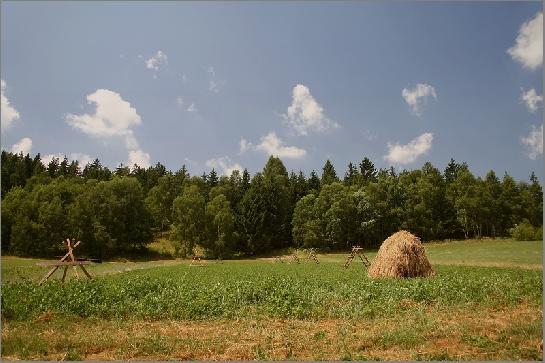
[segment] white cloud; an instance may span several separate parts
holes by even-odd
[[[155,71],[158,71],[161,65],[167,64],[168,58],[166,54],[160,50],[158,50],[154,56],[153,56],[149,59],[145,61],[146,67]]]
[[[94,103],[96,107],[94,114],[85,114],[79,115],[67,114],[65,118],[67,123],[76,128],[93,137],[109,138],[114,137],[118,137],[122,138],[129,155],[128,158],[130,167],[135,163],[143,167],[149,166],[149,155],[140,149],[138,142],[133,133],[132,127],[141,124],[142,121],[135,108],[128,102],[123,99],[120,94],[106,89],[99,89],[86,97],[89,104]]]
[[[239,152],[240,154],[244,153],[253,147],[252,143],[248,142],[246,139],[242,138],[241,139],[239,143]]]
[[[135,164],[143,168],[148,168],[150,165],[150,154],[146,153],[141,150],[130,150],[129,153],[128,160],[128,164],[131,169]]]
[[[432,145],[433,135],[430,133],[425,133],[412,140],[406,145],[401,145],[397,143],[394,145],[388,143],[388,154],[383,157],[390,162],[396,164],[407,164],[413,162],[420,156],[426,153],[430,149]]]
[[[525,93],[522,89],[521,99],[526,105],[529,111],[533,112],[537,111],[539,104],[543,104],[543,96],[536,93],[535,89],[531,89],[526,92]]]
[[[537,156],[543,154],[543,124],[542,124],[539,129],[532,125],[532,129],[529,134],[525,137],[521,137],[521,141],[527,148],[527,156],[532,160],[536,160]]]
[[[185,73],[181,75],[182,79],[182,82],[185,83],[187,82],[187,77]]]
[[[89,163],[92,163],[95,159],[87,154],[79,153],[72,153],[67,157],[69,161],[76,160],[78,161],[80,167],[83,168]],[[61,153],[57,153],[55,154],[49,154],[41,156],[42,163],[46,166],[55,158],[62,162],[66,155]]]
[[[30,153],[32,148],[32,141],[30,138],[26,137],[24,138],[23,138],[17,143],[12,146],[12,152],[17,154],[22,153],[25,155]]]
[[[216,169],[216,170],[221,172],[222,175],[230,176],[234,170],[239,170],[242,174],[243,170],[241,165],[237,163],[233,163],[229,157],[225,156],[226,157],[215,158],[207,160],[205,164],[207,167]]]
[[[64,159],[65,155],[66,154],[59,153],[55,154],[51,154],[43,155],[40,157],[43,164],[47,167],[47,166],[54,158],[58,159],[60,163]]]
[[[187,107],[186,111],[189,112],[197,112],[198,110],[195,105],[196,104],[192,103]]]
[[[10,103],[5,94],[6,89],[7,87],[5,81],[1,80],[1,127],[3,130],[9,128],[12,124],[12,123],[20,118],[20,114]]]
[[[427,100],[430,96],[437,100],[437,96],[434,87],[428,84],[418,83],[415,88],[411,89],[405,88],[402,91],[402,96],[411,109],[414,114],[418,116],[421,116],[423,104],[424,106],[427,102]]]
[[[282,140],[280,140],[274,132],[271,132],[265,136],[261,137],[261,142],[257,145],[255,147],[256,150],[265,152],[265,153],[279,157],[299,159],[306,155],[306,150],[299,148],[295,146],[284,146]]]
[[[87,164],[91,163],[96,159],[87,154],[79,153],[72,153],[69,158],[72,160],[77,160],[82,168],[86,166]]]
[[[292,91],[292,104],[287,108],[287,113],[282,115],[289,125],[300,135],[307,135],[309,131],[314,131],[321,132],[331,128],[340,127],[337,123],[327,118],[324,114],[324,109],[315,99],[310,92],[309,88],[301,84],[297,84]]]
[[[514,45],[506,51],[512,58],[514,60],[522,64],[523,67],[531,70],[536,69],[543,64],[543,12],[538,12],[535,17],[521,25],[519,32]]]
[[[184,99],[180,96],[179,95],[176,99],[176,102],[179,107],[182,107],[184,104]]]
[[[117,93],[106,89],[99,89],[86,97],[89,104],[95,103],[96,107],[94,114],[85,114],[79,115],[67,114],[65,117],[67,123],[76,128],[91,136],[98,137],[127,136],[132,134],[131,126],[141,124],[141,119],[134,108]]]

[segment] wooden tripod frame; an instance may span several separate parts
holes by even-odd
[[[312,259],[317,263],[315,264],[319,264],[319,262],[315,251],[314,248],[309,248],[308,251],[309,255],[308,255],[307,259]]]
[[[64,282],[66,277],[67,271],[69,266],[72,266],[75,272],[77,277],[79,277],[76,266],[80,267],[88,278],[92,280],[92,277],[83,265],[91,264],[91,261],[76,261],[72,250],[81,244],[81,241],[74,243],[75,239],[67,239],[66,241],[68,252],[57,262],[47,262],[37,263],[37,265],[42,266],[54,266],[44,277],[40,282],[39,285],[42,285],[59,267],[64,266],[64,270],[62,278],[62,282]],[[68,258],[69,262],[65,262]]]
[[[190,262],[189,266],[194,267],[203,267],[204,265],[201,260],[201,258],[197,256],[193,256],[191,263]]]
[[[363,252],[362,253],[363,249],[359,246],[353,246],[351,252],[347,258],[347,259],[344,265],[344,269],[348,268],[355,257],[357,254],[360,259],[365,267],[367,268],[371,265],[369,261]]]

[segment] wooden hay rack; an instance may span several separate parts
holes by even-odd
[[[318,261],[317,255],[314,249],[315,248],[312,248],[308,249],[308,254],[307,259],[311,259],[315,261],[317,265],[318,263],[319,265],[319,259]]]
[[[294,251],[292,254],[286,257],[287,258],[293,260],[294,263],[300,264],[300,260],[296,253]],[[284,258],[281,256],[276,256],[274,260],[276,262],[284,263]]]
[[[358,245],[355,246],[353,246],[351,252],[348,256],[346,261],[343,267],[344,267],[345,270],[349,267],[356,255],[359,257],[365,267],[367,268],[371,265],[369,261],[363,252],[363,248]]]
[[[192,267],[204,267],[204,264],[199,256],[193,256],[192,260],[189,266]]]
[[[51,262],[41,262],[36,264],[39,266],[52,267],[51,269],[38,284],[41,285],[51,277],[55,271],[61,267],[64,267],[64,270],[62,278],[62,282],[64,283],[67,273],[69,266],[72,266],[77,277],[80,278],[76,267],[79,266],[83,271],[86,276],[90,279],[92,279],[92,277],[89,273],[84,266],[94,262],[87,260],[77,260],[74,256],[73,250],[81,244],[81,241],[75,242],[75,239],[69,240],[71,239],[67,238],[66,243],[68,251],[59,261]]]

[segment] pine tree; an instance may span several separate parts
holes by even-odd
[[[213,167],[212,169],[208,176],[207,183],[210,189],[218,185],[218,177],[217,173]]]
[[[314,170],[312,170],[309,177],[307,185],[308,185],[308,191],[310,192],[314,191],[314,192],[317,196],[320,190],[320,180],[317,174]]]
[[[371,182],[376,182],[377,180],[377,171],[374,165],[374,164],[369,158],[365,157],[359,165],[360,169],[361,177],[362,175],[363,184],[366,185]]]
[[[337,176],[334,168],[328,158],[323,168],[323,171],[321,179],[321,186],[327,185],[332,183],[334,182],[338,182],[339,180]]]
[[[352,162],[351,161],[348,165],[348,169],[346,173],[345,172],[344,183],[346,185],[356,185],[360,184],[362,180],[361,175],[357,168],[356,168]]]
[[[542,188],[539,182],[537,177],[533,171],[530,177],[529,195],[530,199],[528,205],[527,211],[528,218],[530,222],[533,226],[542,226],[543,222],[543,193]]]
[[[73,160],[68,167],[68,175],[73,176],[79,176],[81,172],[79,165],[79,163],[77,160]]]
[[[242,175],[242,183],[241,181],[242,194],[246,193],[246,192],[250,186],[250,175],[247,169],[245,168]]]
[[[452,158],[451,158],[446,168],[445,169],[444,174],[446,182],[450,184],[456,180],[457,174],[460,168],[460,165],[456,163],[454,159]]]
[[[59,165],[59,172],[58,170],[59,175],[65,176],[68,175],[68,168],[69,164],[68,159],[65,155],[63,159],[63,160]]]
[[[122,163],[120,163],[120,164],[116,169],[114,173],[117,176],[129,176],[130,174],[130,170],[128,166],[126,166]]]
[[[49,163],[47,169],[48,175],[52,178],[58,176],[59,170],[59,159],[57,158],[53,158]]]

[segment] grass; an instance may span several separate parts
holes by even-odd
[[[537,305],[541,300],[542,276],[539,270],[505,269],[482,267],[437,266],[437,277],[400,280],[371,280],[365,276],[362,269],[354,268],[345,271],[333,263],[291,265],[257,261],[251,264],[239,263],[210,264],[201,268],[181,265],[133,271],[92,280],[73,281],[63,284],[56,280],[41,287],[33,283],[4,283],[2,297],[2,315],[10,319],[21,320],[33,318],[47,311],[60,312],[84,317],[119,318],[130,316],[155,319],[178,319],[201,320],[216,318],[236,318],[254,316],[290,318],[352,318],[396,315],[400,305],[411,303],[444,306],[474,304],[493,306],[518,303],[525,299]],[[20,296],[25,296],[25,304],[20,304]]]
[[[517,241],[510,239],[484,239],[480,240],[473,240],[431,243],[426,245],[426,251],[432,264],[453,264],[514,267],[542,268],[543,260],[543,245],[542,241]]]
[[[46,270],[34,265],[38,260],[2,257],[2,357],[6,359],[43,359],[72,360],[87,359],[224,360],[228,359],[323,360],[502,360],[541,360],[543,355],[539,344],[542,340],[542,243],[505,240],[484,240],[426,244],[427,253],[438,274],[433,279],[373,280],[366,278],[363,266],[356,259],[348,270],[341,269],[347,254],[319,255],[320,264],[305,260],[300,264],[275,262],[274,257],[206,263],[204,267],[190,267],[188,261],[111,262],[90,266],[95,280],[73,279],[62,285],[57,279],[38,287],[36,283]]]
[[[512,239],[483,239],[477,240],[467,240],[444,242],[428,242],[424,244],[428,258],[433,265],[466,265],[479,266],[532,268],[537,269],[542,268],[543,260],[543,245],[542,241],[516,241]],[[343,263],[346,259],[347,253],[335,253],[320,256],[323,261]],[[366,256],[371,259],[376,255],[377,250],[365,250]],[[356,258],[354,262],[359,262]]]
[[[59,360],[63,359],[124,360],[137,359],[170,360],[256,360],[263,359],[286,360],[479,360],[542,360],[540,348],[542,316],[539,310],[526,304],[520,304],[514,307],[497,309],[484,308],[477,310],[460,307],[415,309],[402,311],[390,318],[328,319],[313,320],[295,319],[247,318],[198,321],[126,319],[105,319],[58,316],[40,317],[27,322],[9,321],[3,324],[2,355],[3,359],[22,359]]]

